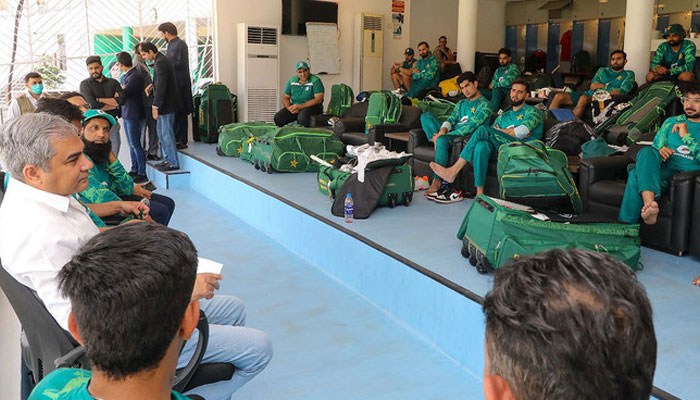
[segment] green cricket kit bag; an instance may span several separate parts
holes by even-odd
[[[402,107],[401,99],[397,96],[389,91],[382,91],[378,92],[375,92],[370,95],[367,113],[365,119],[365,133],[369,133],[370,126],[381,124],[393,124],[398,123],[401,115]]]
[[[438,99],[438,101],[423,100],[417,101],[417,106],[425,113],[430,113],[434,115],[440,122],[443,122],[450,116],[456,104],[446,100],[442,100]]]
[[[193,96],[193,107],[195,112],[193,112],[192,116],[193,140],[197,142],[201,141],[201,134],[199,128],[199,110],[201,103],[202,96],[198,93]]]
[[[311,162],[310,156],[314,155],[321,159],[329,162],[337,159],[344,150],[344,145],[332,131],[294,126],[285,126],[262,136],[254,140],[252,157],[255,168],[271,173],[275,171],[284,172],[313,172],[318,171],[318,165]]]
[[[220,83],[207,85],[203,90],[198,111],[198,126],[201,141],[207,143],[216,143],[218,138],[218,130],[220,126],[230,124],[234,122],[233,108],[234,104],[230,91],[226,86]]]
[[[354,95],[352,89],[347,85],[341,83],[332,86],[331,91],[331,95],[327,111],[326,113],[336,117],[343,117],[352,105],[354,100]]]
[[[278,128],[275,124],[258,121],[251,122],[235,123],[221,126],[219,129],[218,142],[216,149],[217,154],[221,156],[240,157],[243,150],[243,146],[249,139],[259,137],[273,131]]]
[[[462,254],[481,273],[487,273],[522,255],[527,255],[555,248],[577,248],[608,253],[616,257],[635,270],[641,269],[640,252],[639,225],[610,222],[593,222],[584,218],[537,214],[529,207],[492,198],[481,195],[474,200],[464,219],[457,235],[458,239],[462,240]]]
[[[397,159],[395,160],[378,160],[381,162],[372,162],[367,165],[367,169],[371,169],[389,166],[393,166],[389,173],[378,201],[377,206],[387,206],[392,208],[400,204],[407,206],[411,204],[413,193],[413,188],[414,182],[410,165],[407,164],[407,159]],[[347,171],[343,171],[339,169],[340,162],[330,163],[323,163],[314,158],[320,165],[317,180],[319,191],[331,199],[336,199],[339,192],[352,173]],[[357,190],[348,190],[353,196],[355,202],[359,201]]]
[[[605,137],[608,143],[617,145],[632,144],[643,134],[657,131],[663,121],[667,107],[680,96],[678,89],[672,81],[661,81],[652,84],[643,90],[629,102],[630,106],[624,110],[614,114],[603,123],[594,128],[597,134]]]
[[[543,210],[552,210],[565,213],[580,213],[583,208],[582,202],[569,168],[567,156],[561,151],[548,148],[541,141],[513,142],[502,145],[499,149],[497,172],[500,184],[500,198]]]

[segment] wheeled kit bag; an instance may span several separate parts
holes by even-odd
[[[218,130],[220,126],[230,124],[235,121],[234,110],[234,100],[229,90],[224,84],[218,83],[208,85],[204,88],[202,93],[198,111],[198,128],[201,141],[207,143],[216,143],[218,139]]]
[[[246,122],[224,125],[219,128],[218,143],[216,150],[217,154],[221,156],[240,157],[243,150],[243,145],[251,139],[254,139],[277,129],[276,124],[258,121],[252,122]]]
[[[501,266],[513,258],[555,248],[577,248],[608,253],[616,257],[635,270],[641,269],[639,228],[639,224],[625,224],[613,222],[592,222],[583,218],[567,218],[563,216],[558,217],[559,221],[538,219],[531,208],[481,195],[475,198],[460,227],[457,236],[462,242],[462,255],[483,274]],[[545,217],[541,213],[537,217]]]
[[[327,130],[301,127],[297,126],[285,126],[257,138],[249,146],[252,150],[252,162],[256,168],[270,173],[274,171],[285,172],[313,172],[318,171],[318,164],[311,161],[310,156],[314,155],[328,162],[334,161],[340,156],[344,149],[343,143],[336,137],[334,133]]]
[[[413,186],[414,182],[410,165],[404,163],[400,165],[395,165],[389,174],[385,185],[379,200],[378,206],[387,206],[392,208],[400,204],[407,206],[411,204],[413,193]],[[333,166],[321,166],[317,175],[318,188],[320,192],[332,199],[336,198],[337,194],[350,176],[351,172],[342,171]]]

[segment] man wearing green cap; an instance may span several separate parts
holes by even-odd
[[[670,79],[682,81],[692,81],[694,78],[696,47],[693,41],[685,40],[685,31],[680,24],[673,24],[664,29],[663,36],[667,41],[660,44],[655,52],[651,65],[651,70],[646,77],[646,82],[651,82]]]
[[[37,105],[38,100],[43,97],[43,83],[41,75],[36,72],[29,72],[24,78],[26,90],[17,96],[10,102],[8,112],[8,118],[11,119],[23,114],[34,112]]]
[[[394,89],[401,89],[410,90],[411,84],[412,70],[416,62],[413,49],[409,47],[405,49],[404,54],[405,60],[401,63],[394,63],[390,69],[390,73]]]
[[[685,85],[682,100],[684,111],[684,115],[670,117],[664,123],[654,138],[653,144],[640,150],[637,156],[635,169],[630,170],[618,220],[628,223],[637,223],[640,217],[647,224],[655,224],[659,213],[659,207],[656,201],[664,190],[668,189],[668,183],[672,176],[679,172],[700,170],[700,83],[692,82]]]
[[[412,80],[410,89],[407,94],[408,97],[416,99],[422,90],[429,88],[438,87],[441,69],[439,60],[431,53],[428,43],[423,41],[418,44],[417,48],[421,59],[416,62],[412,70]]]
[[[308,64],[303,61],[299,61],[296,65],[297,74],[288,80],[284,90],[283,100],[284,108],[278,111],[274,117],[274,121],[277,126],[283,126],[297,120],[299,124],[306,127],[310,126],[310,120],[312,115],[322,114],[323,110],[324,91],[324,87],[321,79],[316,76],[311,74]]]
[[[80,200],[85,203],[102,203],[114,201],[147,199],[149,201],[150,215],[155,222],[167,225],[173,213],[175,206],[174,201],[166,196],[155,194],[144,188],[141,184],[136,184],[112,151],[109,136],[110,129],[116,122],[112,116],[104,111],[91,109],[85,112],[80,134],[82,140],[84,144],[84,153],[93,164],[88,176],[88,187],[79,193]]]

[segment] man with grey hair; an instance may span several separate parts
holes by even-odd
[[[0,209],[0,258],[5,269],[21,283],[36,291],[50,312],[62,326],[66,327],[71,304],[58,294],[56,275],[61,268],[86,241],[99,232],[85,208],[73,195],[87,188],[89,170],[93,166],[83,153],[84,145],[75,127],[60,117],[44,113],[37,113],[19,116],[6,124],[0,137],[0,159],[11,176]],[[125,203],[122,212],[138,214],[149,209],[139,202]]]

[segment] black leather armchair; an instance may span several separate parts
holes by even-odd
[[[693,211],[691,223],[689,245],[689,252],[692,256],[700,258],[700,207],[697,206],[698,201],[700,201],[700,175],[695,180],[694,188],[693,203],[694,207],[692,207]]]
[[[642,244],[648,247],[656,248],[680,256],[689,251],[689,238],[691,230],[691,215],[693,208],[694,183],[696,176],[700,175],[700,171],[679,173],[673,176],[670,183],[668,192],[663,193],[659,201],[660,212],[656,225],[647,225],[641,222],[640,233]],[[587,159],[582,160],[579,171],[579,190],[584,206],[584,211],[602,215],[611,218],[617,218],[624,193],[627,177],[627,170],[631,160],[625,156],[613,156]]]
[[[368,134],[365,134],[365,124],[366,106],[362,117],[345,117],[340,119],[334,126],[334,131],[343,143],[352,145],[373,144],[377,141],[384,143],[384,134],[392,132],[406,132],[412,129],[420,126],[420,120],[421,110],[416,107],[403,105],[401,116],[397,124],[381,124],[372,126]]]

